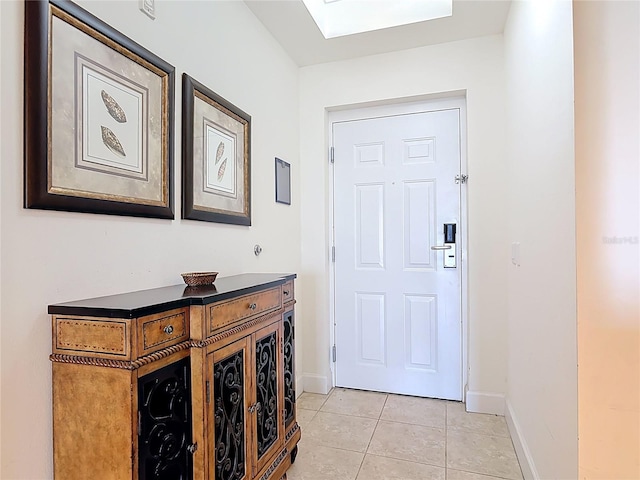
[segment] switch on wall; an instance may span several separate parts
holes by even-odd
[[[139,0],[139,9],[144,13],[150,17],[151,19],[155,19],[155,0]]]

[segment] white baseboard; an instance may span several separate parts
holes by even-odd
[[[327,394],[330,390],[330,383],[327,377],[325,376],[313,374],[303,374],[302,381],[302,391],[313,393],[323,394]]]
[[[505,396],[501,394],[473,391],[467,391],[466,396],[466,411],[468,412],[501,415],[505,415]]]
[[[508,427],[520,465],[525,480],[538,480],[540,479],[531,454],[518,422],[515,416],[514,412],[508,399],[506,401],[506,412],[505,417]]]

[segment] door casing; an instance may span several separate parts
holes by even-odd
[[[333,123],[377,117],[435,111],[456,108],[460,109],[460,151],[461,175],[468,175],[467,156],[467,132],[466,95],[458,93],[451,97],[438,95],[415,101],[403,101],[397,98],[395,103],[383,102],[361,105],[351,105],[346,108],[327,109],[327,120],[327,152],[333,145]],[[468,385],[468,312],[468,202],[467,183],[461,189],[460,215],[459,220],[462,232],[461,239],[461,257],[459,261],[460,271],[462,336],[461,341],[462,363],[462,401],[466,403],[466,393]],[[334,191],[335,185],[334,166],[330,163],[329,172],[329,236],[328,240],[330,272],[329,279],[329,301],[330,343],[328,348],[331,353],[335,343],[335,264],[332,260],[332,248],[335,244],[335,226]],[[331,388],[336,385],[336,368],[330,353]]]

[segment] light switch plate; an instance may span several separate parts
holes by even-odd
[[[155,19],[155,0],[139,0],[139,9],[148,16],[152,19]]]

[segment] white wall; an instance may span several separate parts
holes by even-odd
[[[311,322],[304,333],[305,390],[324,391],[330,385],[329,264],[329,168],[326,155],[328,145],[327,110],[340,106],[419,97],[443,92],[466,91],[468,135],[469,261],[469,390],[478,408],[502,412],[506,375],[506,299],[504,293],[507,287],[506,254],[506,168],[503,155],[504,135],[504,84],[502,35],[481,38],[307,67],[300,69],[300,122],[302,214],[302,276],[305,286],[302,315]]]
[[[51,303],[181,283],[180,271],[216,269],[224,276],[246,271],[298,272],[300,264],[299,244],[300,192],[299,187],[298,68],[242,2],[156,2],[157,18],[154,22],[138,11],[138,0],[123,2],[81,1],[83,6],[176,67],[176,170],[175,187],[177,217],[180,218],[180,126],[181,76],[184,71],[252,115],[252,160],[253,224],[251,228],[192,221],[145,219],[22,209],[23,2],[0,2],[2,50],[1,91],[2,150],[1,165],[1,213],[2,377],[2,466],[1,479],[52,479],[51,369],[48,357],[51,351],[51,327],[45,308]],[[274,203],[274,156],[286,159],[292,164],[292,207]],[[260,242],[264,251],[258,259],[253,254],[253,245]]]
[[[519,1],[512,3],[504,34],[507,99],[507,156],[509,167],[509,240],[520,243],[520,267],[510,265],[508,296],[509,301],[508,408],[507,415],[526,478],[568,479],[577,477],[577,377],[576,352],[575,187],[574,158],[572,3],[564,1]]]
[[[640,138],[640,4],[636,2],[574,2],[576,153],[577,288],[578,342],[579,479],[638,479],[640,475],[640,261],[638,238],[640,222]]]

